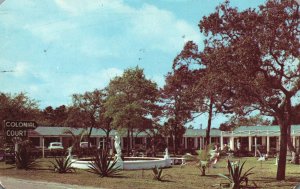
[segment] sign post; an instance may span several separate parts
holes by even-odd
[[[14,140],[23,139],[28,137],[28,130],[33,129],[34,129],[37,127],[37,123],[33,121],[19,121],[5,120],[4,123],[4,132],[5,138],[7,143],[12,143],[13,141]]]
[[[18,150],[18,142],[24,140],[22,139],[26,139],[28,136],[28,132],[30,129],[34,129],[37,127],[37,123],[33,121],[21,121],[5,120],[3,123],[3,127],[5,139],[6,143],[11,144],[15,143],[14,144],[15,148],[14,151],[17,152]]]

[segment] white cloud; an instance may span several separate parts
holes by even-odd
[[[178,19],[172,12],[147,4],[140,7],[133,7],[120,0],[99,0],[95,1],[69,0],[56,0],[54,5],[50,0],[47,5],[35,0],[29,7],[19,3],[17,9],[13,3],[7,6],[6,10],[15,10],[0,18],[4,23],[0,28],[7,31],[6,35],[11,40],[16,37],[15,42],[10,44],[6,49],[10,48],[19,53],[17,57],[10,57],[9,52],[5,58],[11,60],[19,59],[24,61],[14,61],[9,68],[17,72],[5,75],[8,79],[0,78],[1,81],[5,81],[4,90],[8,91],[27,90],[32,97],[46,104],[55,106],[64,103],[66,99],[70,100],[70,94],[79,93],[105,87],[114,76],[122,75],[124,66],[138,65],[144,67],[143,62],[166,62],[166,64],[172,64],[167,60],[171,60],[182,47],[184,42],[191,39],[196,41],[200,41],[197,26],[193,27],[186,21]],[[164,83],[164,77],[149,73],[154,81],[161,87]],[[101,65],[110,65],[114,67],[105,69]],[[29,51],[20,51],[30,45]],[[105,59],[105,64],[96,64],[101,61]],[[143,61],[135,62],[140,56]],[[61,71],[70,72],[65,74],[57,73]],[[152,64],[160,69],[159,64]],[[50,49],[46,54],[42,51]],[[141,47],[146,51],[140,52]],[[87,64],[92,67],[81,66]],[[57,68],[61,64],[61,70]],[[9,20],[5,19],[9,16]]]
[[[13,75],[17,77],[24,76],[29,69],[29,64],[26,62],[17,62],[14,68],[13,69],[13,73],[14,73]]]
[[[185,21],[176,19],[176,18],[171,12],[164,10],[158,9],[157,7],[150,5],[146,5],[138,11],[137,16],[133,20],[133,27],[131,32],[138,37],[139,41],[145,39],[153,49],[157,49],[166,52],[175,52],[179,50],[187,40],[192,40],[196,41],[196,42],[200,40],[200,35],[198,31],[195,31],[195,29]]]
[[[51,90],[51,96],[59,96],[59,98],[70,98],[71,95],[75,93],[83,93],[86,91],[91,91],[97,88],[97,89],[101,89],[107,86],[108,85],[110,80],[116,76],[122,75],[123,71],[117,68],[112,67],[107,69],[95,70],[94,72],[90,72],[85,74],[76,74],[68,75],[70,74],[63,75],[59,75],[55,77],[49,78],[46,85],[42,86],[41,87],[45,93],[50,93],[45,89],[54,89],[56,90]]]
[[[96,9],[97,5],[97,1],[91,1],[73,0],[55,0],[56,5],[65,11],[71,14],[72,15],[78,15],[85,12],[91,11],[95,9]]]
[[[89,38],[87,39],[82,40],[80,47],[80,51],[84,54],[91,57],[95,57],[99,58],[102,57],[106,57],[117,56],[116,52],[114,51],[112,47],[113,45],[110,47],[109,48],[107,44],[111,44],[108,41],[101,38]]]
[[[128,49],[128,46],[138,44],[149,47],[153,50],[157,50],[169,53],[175,53],[179,51],[187,40],[192,40],[199,42],[201,37],[196,26],[192,26],[188,23],[186,21],[177,19],[172,12],[158,8],[152,5],[145,4],[140,8],[134,8],[129,6],[122,1],[118,0],[86,1],[77,0],[74,2],[71,0],[56,0],[57,5],[71,16],[76,16],[80,15],[86,19],[80,19],[84,21],[92,22],[91,25],[96,25],[100,28],[103,29],[110,27],[116,28],[110,32],[112,32],[110,38],[119,38],[118,45]],[[92,36],[97,40],[89,41],[84,40],[82,43],[81,51],[90,56],[101,56],[105,55],[112,56],[109,52],[113,52],[117,48],[114,48],[114,43],[106,40],[106,43],[101,46],[106,48],[105,49],[97,50],[88,47],[91,43],[91,47],[93,47],[96,41],[104,42],[108,35],[100,35],[104,33],[100,29],[97,36]],[[81,27],[79,28],[85,28],[84,23],[78,23]],[[116,50],[122,51],[122,47]],[[83,34],[79,36],[85,37]],[[128,39],[130,39],[130,43],[128,43]],[[93,13],[92,16],[89,14]],[[94,22],[91,21],[92,18]]]
[[[76,29],[76,24],[69,21],[54,21],[46,22],[48,21],[44,22],[35,23],[31,24],[26,24],[24,27],[24,28],[40,38],[44,41],[47,42],[59,41],[59,40],[63,39],[63,36],[68,36],[72,30]]]
[[[73,16],[77,16],[82,15],[86,13],[97,11],[116,10],[120,12],[128,11],[131,8],[127,6],[120,0],[91,0],[87,1],[77,0],[55,0],[56,5],[63,10],[67,12],[68,12],[69,15]]]

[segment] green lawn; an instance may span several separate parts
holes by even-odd
[[[216,168],[210,168],[206,176],[200,176],[200,170],[195,166],[195,162],[189,162],[185,167],[175,166],[164,170],[163,173],[169,175],[164,182],[157,181],[152,179],[152,170],[122,171],[122,176],[117,178],[101,178],[94,174],[82,170],[78,170],[74,173],[62,174],[56,173],[49,169],[51,165],[49,162],[50,159],[40,159],[38,164],[39,168],[32,170],[24,171],[26,170],[17,170],[8,165],[3,162],[0,163],[0,175],[5,176],[28,179],[49,181],[56,182],[89,186],[95,186],[107,188],[167,188],[171,189],[180,188],[213,188],[212,185],[220,183],[224,183],[228,182],[217,175],[219,173],[227,173],[226,162],[224,159],[217,163]],[[259,188],[290,188],[300,182],[300,166],[298,165],[287,164],[286,181],[277,182],[275,179],[276,171],[275,159],[271,159],[262,163],[257,161],[254,157],[249,158],[241,158],[242,161],[247,160],[245,167],[247,169],[254,166],[254,170],[255,174],[250,176],[250,185],[254,180]]]

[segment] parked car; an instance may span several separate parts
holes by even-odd
[[[49,145],[48,149],[51,150],[63,150],[64,148],[61,142],[51,142]]]
[[[88,142],[80,142],[80,148],[88,148]]]
[[[88,148],[88,142],[80,142],[80,146],[79,144],[80,148]],[[90,143],[90,148],[95,148],[96,146]]]

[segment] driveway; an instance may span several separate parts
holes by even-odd
[[[100,188],[82,186],[78,185],[73,185],[65,184],[50,182],[41,181],[27,180],[14,178],[2,176],[0,176],[0,180],[3,185],[5,188],[6,189],[98,189]],[[1,187],[0,185],[0,189],[2,189]]]

